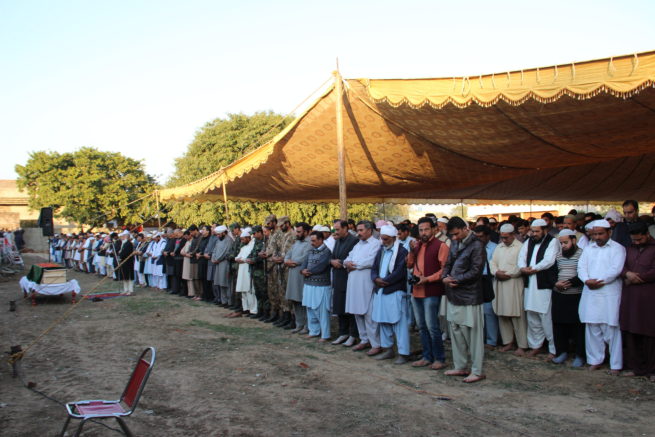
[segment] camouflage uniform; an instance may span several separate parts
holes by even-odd
[[[281,293],[282,287],[282,282],[284,279],[283,268],[278,264],[270,260],[271,257],[284,256],[281,252],[285,235],[281,230],[277,229],[270,236],[266,246],[267,262],[267,276],[268,296],[271,307],[271,311],[279,314],[283,311],[289,311],[281,298],[284,294]],[[287,290],[285,285],[284,290]]]

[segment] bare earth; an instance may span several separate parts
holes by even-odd
[[[488,353],[484,364],[488,380],[470,386],[436,371],[394,365],[389,361],[379,362],[341,346],[323,345],[251,319],[226,319],[227,310],[148,289],[137,291],[136,296],[81,303],[70,316],[28,351],[21,364],[24,381],[36,383],[36,389],[59,401],[118,398],[140,350],[151,345],[157,348],[157,363],[136,412],[127,422],[136,435],[151,436],[489,436],[504,435],[546,436],[655,435],[655,385],[643,379],[610,377],[604,371],[588,372],[497,352]],[[64,407],[24,387],[19,378],[13,379],[9,365],[0,366],[0,434],[4,436],[53,436],[59,433],[66,416]],[[70,298],[42,298],[34,308],[20,294],[16,277],[0,283],[0,335],[3,353],[15,344],[27,345],[70,307]],[[118,436],[115,431],[90,422],[82,435],[93,436]],[[86,292],[98,282],[95,276],[69,272],[69,278],[77,278]],[[96,290],[119,290],[117,284],[108,280]],[[16,299],[17,312],[8,312],[8,301]],[[37,256],[28,255],[27,262],[36,262]],[[117,429],[115,421],[103,422]]]

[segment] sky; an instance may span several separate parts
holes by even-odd
[[[0,179],[16,179],[15,164],[26,164],[30,153],[40,150],[66,152],[89,146],[143,160],[146,171],[163,184],[174,173],[174,160],[185,152],[198,129],[211,120],[233,113],[267,110],[288,114],[330,77],[338,57],[341,74],[347,78],[394,78],[466,76],[561,64],[655,50],[655,0],[578,1],[397,1],[256,1],[188,0],[182,1],[0,0]]]

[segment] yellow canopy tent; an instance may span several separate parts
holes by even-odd
[[[573,64],[471,77],[428,79],[360,79],[343,81],[343,98],[339,99],[340,84],[331,87],[274,139],[229,166],[193,183],[160,191],[162,200],[219,200],[226,192],[230,199],[273,201],[337,201],[339,197],[338,123],[335,108],[342,101],[345,180],[348,200],[401,203],[450,203],[466,199],[470,202],[502,201],[524,199],[583,202],[589,199],[611,201],[633,198],[644,201],[655,199],[655,51]]]

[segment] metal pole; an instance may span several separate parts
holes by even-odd
[[[343,103],[343,84],[341,76],[338,70],[338,59],[337,62],[337,70],[334,72],[336,100],[335,104],[336,108],[336,124],[337,146],[337,152],[339,175],[339,195],[340,217],[343,221],[347,219],[347,201],[346,186],[345,163],[345,151],[343,129],[342,107]]]

